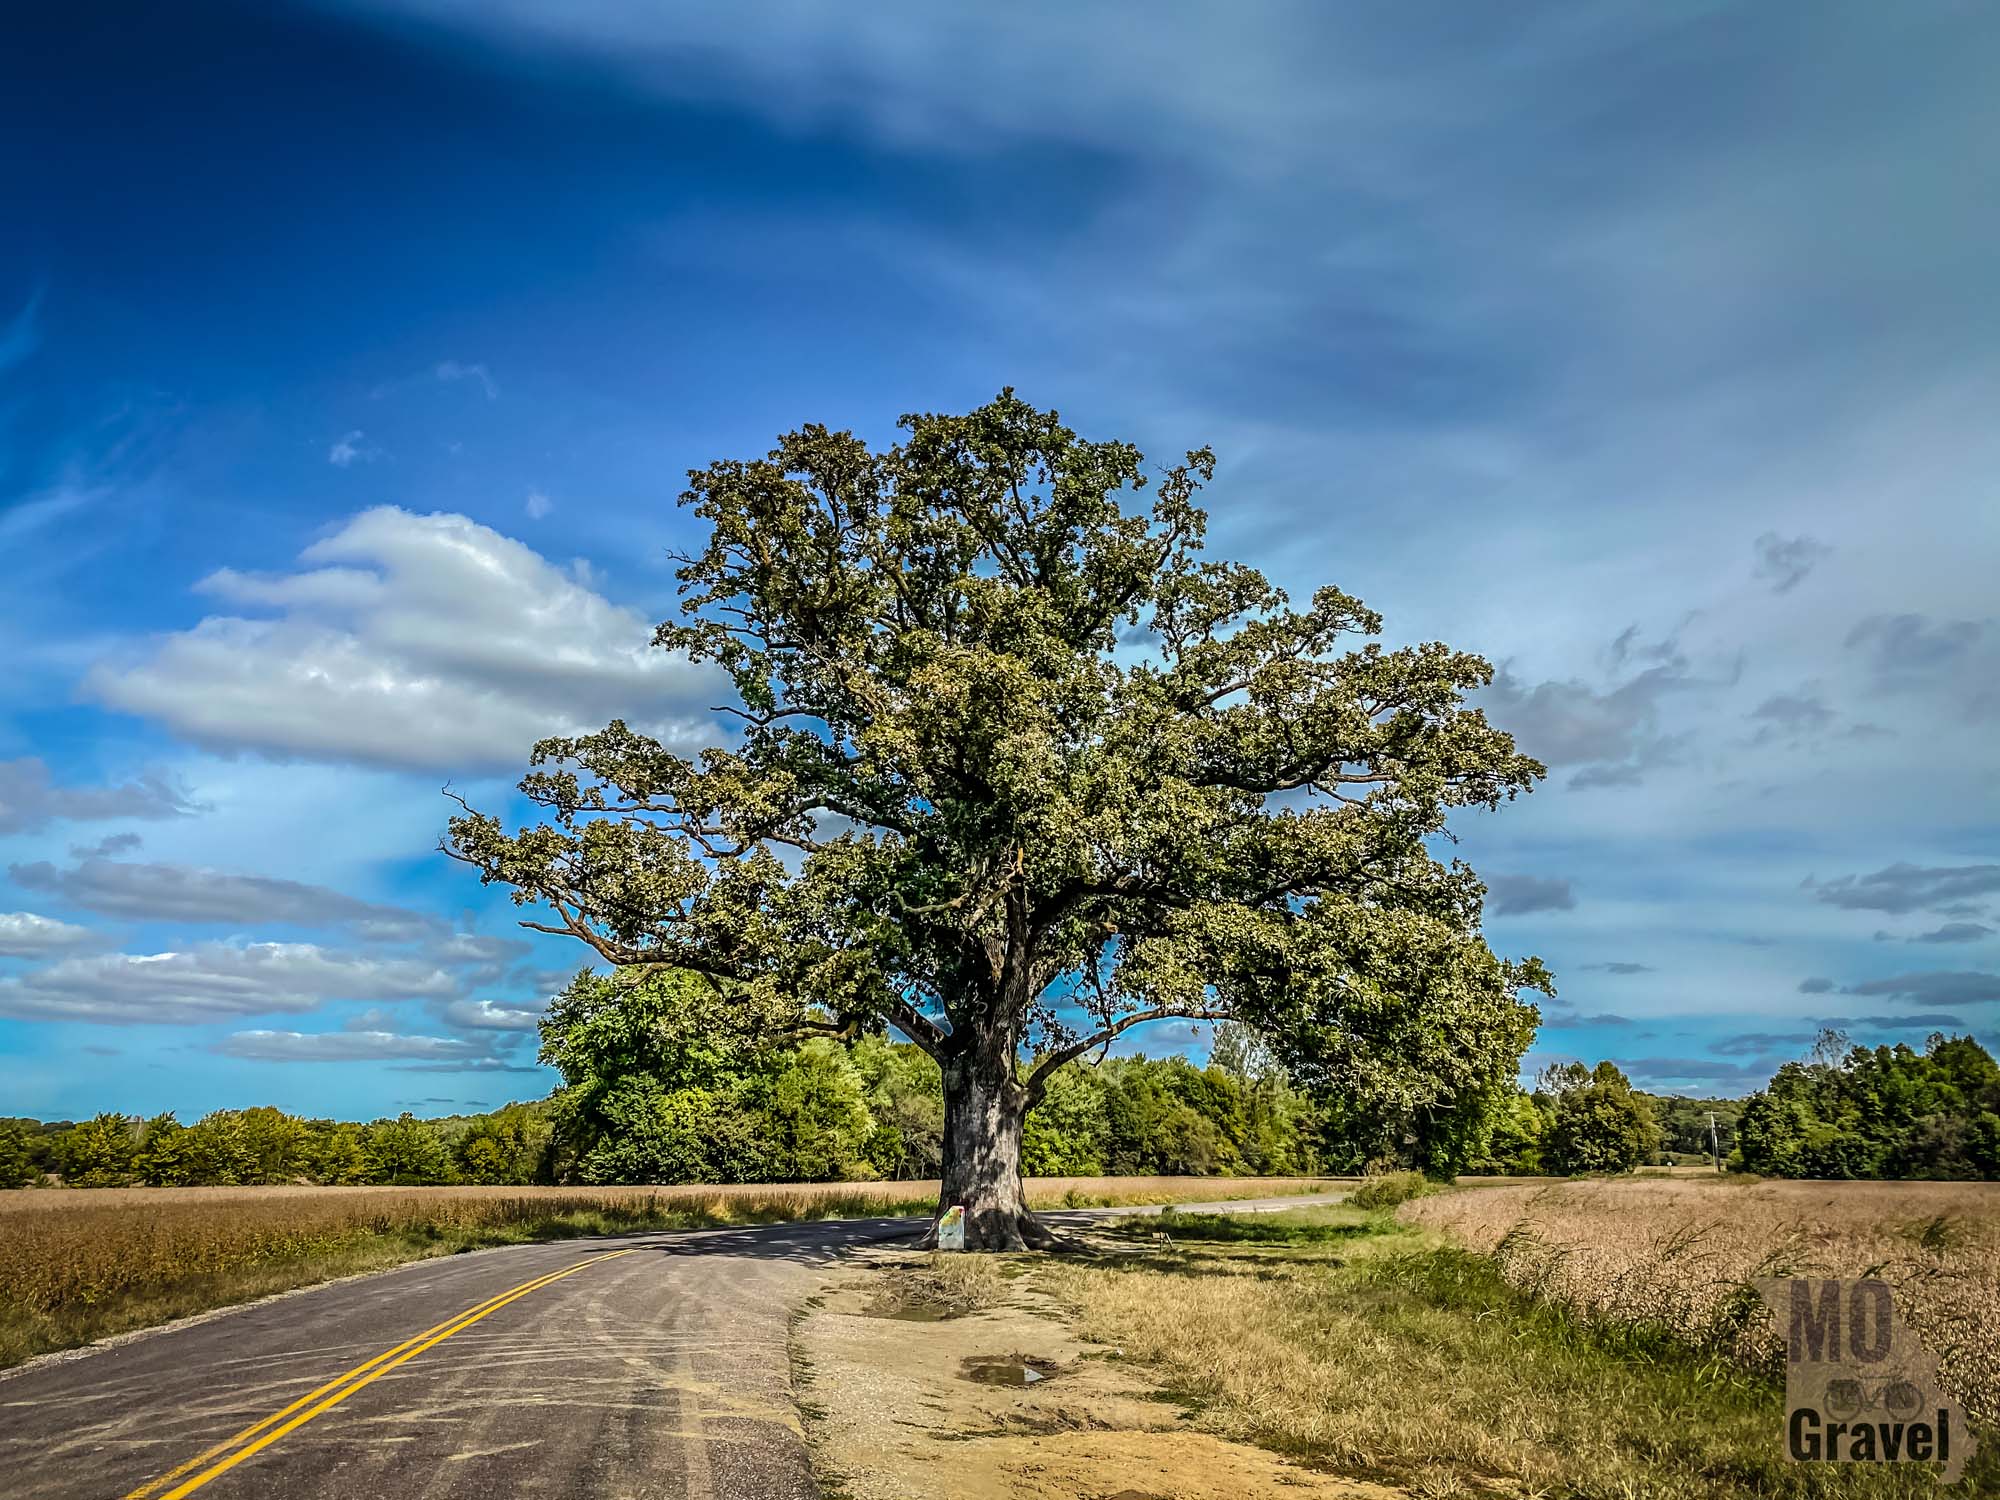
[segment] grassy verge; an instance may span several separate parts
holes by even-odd
[[[1178,1215],[1120,1229],[1127,1248],[1094,1261],[1048,1265],[1039,1274],[1077,1313],[1081,1332],[1149,1365],[1204,1429],[1279,1450],[1342,1472],[1391,1480],[1426,1496],[1522,1493],[1592,1500],[1708,1500],[1712,1497],[1907,1497],[1940,1494],[1928,1465],[1875,1470],[1789,1463],[1781,1454],[1781,1389],[1766,1376],[1677,1342],[1660,1330],[1577,1316],[1508,1285],[1493,1262],[1383,1213],[1328,1207],[1234,1220]],[[1958,1493],[2000,1493],[2000,1438],[1989,1437]],[[1148,1237],[1164,1223],[1172,1250]]]
[[[595,1235],[931,1213],[936,1203],[935,1183],[875,1183],[768,1187],[571,1190],[501,1189],[137,1189],[34,1191],[0,1194],[0,1366],[257,1297],[416,1260],[494,1246]],[[1311,1190],[1319,1184],[1293,1179],[1279,1184],[1192,1179],[1093,1179],[1031,1183],[1029,1196],[1040,1206],[1105,1206]]]

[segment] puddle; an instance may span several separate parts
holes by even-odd
[[[961,1363],[961,1377],[981,1384],[1007,1386],[1026,1386],[1053,1378],[1061,1372],[1057,1362],[1019,1355],[966,1357]]]

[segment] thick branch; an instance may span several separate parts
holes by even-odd
[[[889,1020],[907,1035],[923,1051],[934,1060],[939,1060],[949,1045],[951,1034],[945,1031],[907,1001],[899,997],[892,997],[884,1007]]]

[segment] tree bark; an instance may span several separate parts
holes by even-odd
[[[943,1060],[944,1116],[942,1182],[938,1215],[957,1204],[965,1208],[965,1246],[967,1250],[1008,1251],[1053,1248],[1058,1239],[1027,1210],[1020,1169],[1022,1134],[1028,1100],[1027,1090],[1015,1080],[1004,1034],[991,1039],[981,1038],[963,1053]],[[935,1245],[935,1222],[923,1243]]]

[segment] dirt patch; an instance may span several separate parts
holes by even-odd
[[[796,1348],[807,1429],[830,1494],[861,1500],[1250,1500],[1319,1496],[1358,1500],[1391,1500],[1408,1492],[1310,1470],[1270,1452],[1193,1430],[1182,1411],[1155,1391],[1145,1372],[1110,1350],[1080,1341],[1068,1331],[1055,1306],[1022,1281],[1007,1281],[999,1302],[940,1322],[883,1315],[901,1299],[898,1288],[921,1284],[928,1257],[915,1252],[878,1250],[863,1257],[856,1276],[832,1290],[796,1331]]]
[[[952,1321],[965,1315],[965,1310],[930,1302],[900,1300],[892,1296],[881,1296],[874,1299],[865,1310],[868,1316],[909,1322],[932,1323]]]

